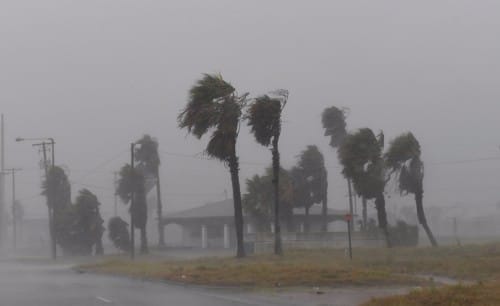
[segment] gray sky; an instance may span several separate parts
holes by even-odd
[[[223,198],[223,190],[231,191],[228,171],[218,162],[167,154],[176,153],[191,155],[202,152],[206,142],[197,140],[177,128],[176,117],[186,102],[188,89],[202,73],[219,72],[241,92],[249,92],[255,96],[280,87],[290,90],[281,145],[283,165],[289,167],[307,144],[317,144],[326,156],[330,177],[330,206],[346,208],[345,183],[339,174],[335,151],[329,148],[320,125],[320,112],[329,105],[350,107],[349,129],[364,127],[385,131],[386,140],[411,129],[422,143],[426,168],[426,205],[448,206],[458,204],[490,207],[499,200],[500,140],[500,85],[499,1],[278,1],[152,0],[139,1],[119,0],[80,1],[66,0],[0,0],[0,109],[7,118],[7,166],[23,167],[25,171],[19,173],[19,193],[30,215],[44,214],[43,198],[39,197],[40,172],[37,167],[38,153],[28,144],[13,143],[15,137],[51,136],[56,139],[57,162],[68,166],[74,194],[85,185],[98,194],[107,212],[112,208],[112,173],[128,160],[127,150],[130,142],[147,132],[158,138],[161,146],[166,210],[176,210]],[[244,126],[238,148],[241,161],[241,184],[251,175],[261,173],[270,160],[270,152],[255,143]],[[412,200],[394,195],[389,200],[389,207]],[[493,156],[496,160],[477,162],[445,163]]]

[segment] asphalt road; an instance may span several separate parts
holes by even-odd
[[[62,266],[0,262],[0,306],[92,306],[96,305],[151,306],[188,306],[205,305],[209,306],[264,305],[286,305],[276,301],[266,301],[261,297],[253,297],[249,294],[240,292],[212,291],[201,289],[147,282],[115,277],[95,275],[85,273],[79,274],[71,270],[69,266]]]
[[[136,280],[126,278],[74,272],[69,265],[40,264],[0,261],[0,306],[104,306],[109,305],[132,306],[241,306],[256,305],[267,306],[320,305],[324,306],[333,305],[345,306],[350,305],[358,305],[372,297],[405,293],[409,288],[341,288],[325,290],[324,294],[317,295],[307,290],[275,292],[251,292],[239,290],[212,290]]]

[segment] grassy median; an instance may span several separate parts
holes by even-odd
[[[414,284],[423,283],[422,279],[414,276],[421,274],[445,276],[471,280],[488,280],[500,275],[500,244],[490,244],[486,245],[472,245],[461,247],[371,249],[355,249],[353,262],[347,259],[343,250],[326,249],[316,250],[302,250],[288,251],[282,258],[271,255],[254,255],[244,259],[226,258],[207,258],[181,261],[177,260],[163,260],[157,256],[140,258],[133,262],[123,258],[108,259],[101,263],[81,266],[84,270],[143,278],[174,281],[193,284],[217,286],[240,286],[263,287],[365,285]]]
[[[413,291],[406,295],[374,299],[362,305],[365,306],[436,306],[440,305],[469,306],[500,305],[500,283],[496,281],[492,282],[484,283],[481,282],[474,285],[465,286],[465,285],[448,286],[440,288],[429,288]]]

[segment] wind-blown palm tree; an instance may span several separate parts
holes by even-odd
[[[325,167],[324,159],[323,155],[315,145],[309,145],[299,156],[297,168],[292,169],[292,177],[294,177],[297,184],[297,195],[305,201],[303,205],[305,208],[305,231],[309,232],[309,210],[312,205],[316,203],[322,203],[323,218],[323,231],[327,231],[327,171]],[[305,192],[310,194],[301,194]]]
[[[266,147],[271,145],[272,159],[273,178],[272,182],[274,187],[274,235],[275,239],[274,244],[274,252],[277,256],[283,254],[281,235],[280,212],[280,192],[279,190],[280,166],[279,139],[281,134],[281,115],[288,99],[288,91],[281,89],[278,93],[279,97],[273,98],[267,95],[261,96],[255,99],[248,109],[248,123],[255,138],[258,143]]]
[[[118,183],[117,194],[125,204],[129,203],[132,199],[132,194],[134,197],[133,206],[129,206],[129,212],[132,216],[134,229],[135,228],[140,230],[141,243],[140,250],[142,254],[148,253],[148,248],[146,228],[147,220],[147,206],[145,188],[145,182],[143,174],[136,168],[132,169],[131,165],[127,164],[120,169]]]
[[[158,151],[158,141],[150,136],[145,134],[137,143],[135,154],[135,159],[138,163],[137,167],[142,171],[145,177],[152,176],[155,180],[155,185],[157,204],[158,231],[159,237],[159,246],[161,247],[165,246],[164,234],[161,221],[163,208],[162,204],[161,189],[159,168],[161,162]]]
[[[439,246],[427,222],[423,206],[423,192],[424,164],[421,158],[421,148],[418,141],[411,132],[396,137],[390,144],[389,148],[385,155],[386,164],[396,176],[399,182],[399,190],[403,193],[410,193],[414,194],[418,219],[425,231],[433,247]]]
[[[199,138],[211,131],[212,133],[208,144],[205,151],[208,156],[218,159],[227,165],[230,170],[233,194],[235,221],[235,226],[237,242],[237,258],[245,257],[245,252],[243,242],[243,221],[242,206],[239,176],[239,161],[236,152],[236,144],[239,131],[240,122],[242,118],[242,109],[246,103],[248,94],[238,96],[234,87],[223,79],[221,75],[215,75],[205,74],[190,90],[189,99],[187,104],[178,117],[179,127],[186,128],[188,132]]]
[[[346,178],[350,178],[354,185],[356,192],[366,199],[375,199],[375,204],[377,211],[378,223],[385,235],[387,246],[390,247],[391,243],[389,235],[384,192],[387,179],[385,172],[385,165],[382,157],[383,143],[383,136],[381,133],[378,138],[375,135],[369,128],[363,128],[352,134],[348,134],[344,142],[338,151],[339,159],[343,167],[343,173]]]
[[[347,109],[343,109],[332,106],[325,109],[322,114],[322,124],[325,131],[324,135],[330,137],[330,145],[332,148],[336,148],[338,153],[340,147],[342,146],[347,136],[347,128],[346,117]],[[350,214],[353,214],[353,203],[352,186],[351,179],[347,177],[349,200],[349,206]],[[363,201],[363,207],[364,213],[366,210],[366,201]],[[363,219],[363,224],[366,225],[366,219]],[[363,214],[364,216],[367,214]]]
[[[80,190],[75,202],[75,207],[77,218],[77,226],[81,229],[82,241],[83,246],[90,252],[95,245],[95,255],[102,255],[103,251],[102,236],[104,231],[103,220],[100,213],[99,207],[101,204],[97,198],[96,195],[87,189]]]

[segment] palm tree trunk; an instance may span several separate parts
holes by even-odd
[[[273,169],[274,201],[274,251],[275,255],[282,255],[283,253],[281,236],[280,215],[280,202],[279,185],[280,163],[280,156],[278,146],[278,137],[274,137],[273,141],[272,156]]]
[[[159,243],[158,241],[159,247],[164,247],[165,245],[164,230],[162,223],[162,213],[163,207],[162,203],[161,190],[160,176],[159,171],[157,168],[156,175],[156,182],[157,202],[157,211],[158,225]]]
[[[309,207],[306,203],[305,210],[305,214],[304,231],[305,233],[309,233],[310,226],[309,221],[309,215],[310,205]]]
[[[235,226],[237,245],[237,252],[236,257],[241,258],[245,257],[244,241],[243,236],[243,227],[244,223],[243,219],[242,204],[240,187],[239,176],[239,166],[238,159],[235,154],[231,154],[233,155],[229,159],[229,166],[230,170],[233,193],[234,210]]]
[[[322,175],[322,187],[323,191],[322,208],[322,232],[326,233],[328,230],[328,212],[327,201],[328,191],[327,174],[325,169]]]
[[[429,226],[428,226],[423,206],[423,192],[421,191],[416,193],[415,192],[415,197],[417,213],[418,219],[420,224],[421,224],[425,231],[433,247],[437,247],[439,245],[438,244]]]
[[[379,226],[382,230],[385,236],[386,242],[386,244],[388,248],[392,247],[392,246],[389,233],[388,228],[387,216],[385,206],[385,198],[382,192],[376,197],[375,201],[375,205],[377,210],[377,214]]]
[[[362,197],[362,210],[363,228],[365,232],[367,228],[367,201],[365,197]]]
[[[349,202],[349,213],[351,216],[352,219],[353,217],[353,201],[352,188],[352,184],[350,179],[348,178],[347,180],[348,184]],[[350,222],[350,227],[351,233],[354,229],[354,222]]]
[[[141,241],[140,240],[141,244],[140,249],[141,254],[147,254],[149,253],[147,239],[146,226],[145,226],[140,229]]]

